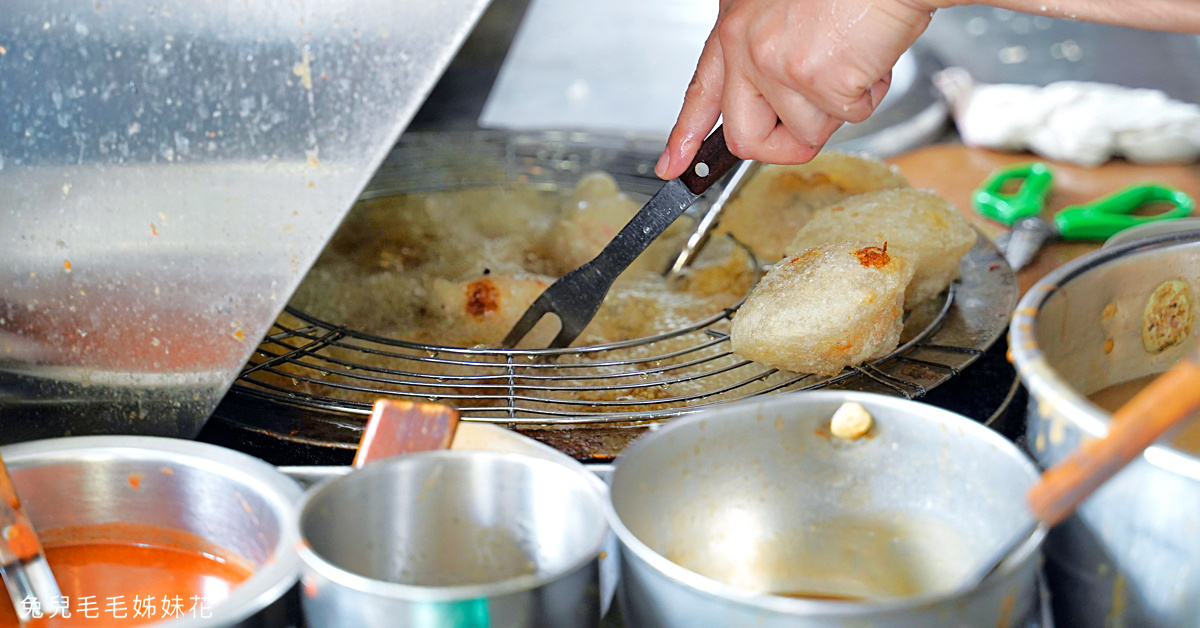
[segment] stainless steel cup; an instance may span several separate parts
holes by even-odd
[[[6,446],[0,451],[35,527],[43,531],[61,527],[116,523],[148,524],[187,532],[238,555],[256,566],[252,576],[232,591],[229,599],[211,606],[209,618],[202,607],[182,618],[153,624],[175,628],[198,626],[280,626],[289,620],[281,597],[295,585],[300,567],[292,524],[302,492],[296,483],[263,461],[238,452],[203,443],[168,438],[123,436],[91,436],[42,440]]]
[[[827,391],[782,395],[762,401],[739,402],[684,418],[636,441],[621,458],[611,482],[610,521],[621,543],[622,565],[618,597],[626,625],[640,628],[714,626],[798,627],[903,626],[914,628],[1024,625],[1039,610],[1037,576],[1040,533],[1020,547],[993,577],[962,593],[954,591],[970,569],[994,553],[1027,518],[1023,495],[1038,476],[1035,467],[1014,445],[987,428],[964,417],[924,404],[866,393]],[[856,441],[843,441],[829,434],[830,415],[845,401],[859,402],[875,417],[873,431]]]
[[[597,480],[579,469],[526,455],[476,451],[431,451],[390,458],[312,487],[305,497],[298,522],[304,568],[302,598],[307,623],[313,627],[452,626],[460,628],[541,626],[570,627],[597,626],[600,617],[599,558],[608,530]]]

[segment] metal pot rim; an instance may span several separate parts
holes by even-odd
[[[323,480],[306,491],[298,507],[292,526],[298,540],[297,552],[302,562],[325,578],[341,586],[371,595],[412,601],[431,602],[444,602],[503,596],[536,589],[577,571],[598,558],[608,534],[608,526],[601,526],[595,539],[580,554],[580,558],[564,568],[545,574],[524,575],[492,583],[460,586],[419,586],[382,581],[357,574],[331,563],[312,549],[300,529],[304,513],[317,495],[327,488],[365,474],[381,474],[395,466],[409,466],[436,459],[455,460],[483,457],[520,463],[568,474],[582,488],[592,502],[598,517],[603,517],[604,501],[600,491],[601,480],[582,469],[577,469],[550,459],[526,454],[475,450],[436,450],[401,455],[368,464],[347,474]]]
[[[620,542],[623,552],[631,554],[665,577],[705,595],[775,613],[800,616],[859,616],[917,609],[1001,586],[1007,576],[1038,552],[1046,534],[1045,528],[1038,528],[1032,536],[1008,557],[993,574],[974,588],[869,602],[859,602],[792,598],[754,592],[734,587],[692,571],[671,561],[646,545],[623,524],[616,510],[610,491],[604,506],[610,525]],[[717,419],[721,413],[740,412],[745,405],[758,404],[761,411],[769,411],[775,406],[784,406],[801,403],[806,399],[830,401],[856,401],[867,406],[887,406],[899,409],[912,405],[919,405],[925,413],[950,417],[963,423],[963,430],[976,433],[996,447],[1024,462],[1032,481],[1038,474],[1036,467],[1021,450],[994,430],[961,415],[926,404],[872,393],[828,390],[785,393],[766,400],[740,401],[677,419],[660,429],[645,435],[629,446],[618,460],[613,480],[620,474],[620,460],[644,448],[666,434],[696,422]]]
[[[1039,314],[1046,301],[1064,285],[1093,270],[1126,256],[1200,241],[1200,230],[1191,230],[1131,241],[1084,255],[1056,269],[1034,284],[1019,302],[1010,327],[1010,350],[1021,380],[1035,399],[1054,408],[1069,408],[1071,412],[1060,412],[1065,418],[1091,437],[1102,438],[1108,433],[1109,414],[1093,404],[1064,381],[1050,364],[1037,343],[1037,326]],[[1200,481],[1200,458],[1167,445],[1153,445],[1143,455],[1147,462],[1170,472]]]
[[[302,494],[299,485],[266,462],[245,454],[215,445],[181,439],[147,436],[98,435],[56,438],[18,443],[0,448],[4,461],[12,468],[58,462],[71,463],[82,459],[167,460],[174,464],[190,466],[234,479],[252,488],[280,515],[279,528],[280,537],[273,550],[271,559],[256,569],[249,579],[232,590],[229,598],[213,606],[209,618],[187,617],[149,624],[154,627],[185,628],[219,625],[233,625],[250,617],[282,597],[297,581],[301,564],[294,549],[297,544],[291,523],[296,517],[296,504]]]

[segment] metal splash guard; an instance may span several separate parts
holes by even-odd
[[[130,433],[194,437],[485,8],[488,0],[338,0],[334,2],[205,0],[10,0],[0,14],[0,442],[83,433]]]

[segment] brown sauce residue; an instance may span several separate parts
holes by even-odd
[[[485,278],[471,282],[467,287],[466,309],[468,314],[477,319],[481,318],[487,314],[497,311],[500,306],[500,291],[490,279]]]
[[[887,253],[887,243],[885,242],[883,248],[875,247],[866,247],[852,252],[858,259],[861,265],[866,267],[881,268],[887,266],[890,262],[890,257]]]
[[[805,591],[796,591],[792,592],[775,592],[771,595],[786,597],[805,599],[829,601],[858,602],[865,602],[867,598],[860,596],[854,596]]]

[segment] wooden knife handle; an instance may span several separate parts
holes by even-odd
[[[1040,480],[1030,489],[1027,499],[1032,513],[1037,519],[1050,525],[1056,524],[1071,514],[1079,504],[1101,485],[1139,455],[1162,435],[1200,409],[1200,349],[1180,361],[1136,395],[1112,416],[1108,434],[1102,439],[1085,443],[1060,462],[1043,473]]]
[[[694,194],[698,195],[703,193],[737,164],[741,160],[728,151],[726,144],[722,126],[719,126],[704,140],[687,170],[679,176],[680,181]]]

